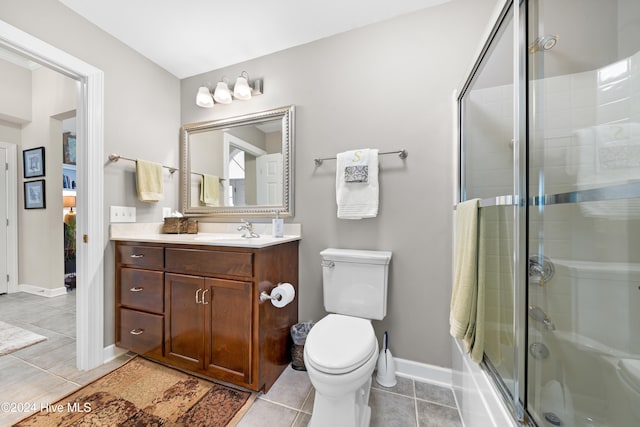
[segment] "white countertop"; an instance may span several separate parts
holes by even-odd
[[[271,224],[254,224],[254,231],[261,236],[257,238],[241,238],[242,232],[237,231],[238,223],[204,223],[200,222],[198,234],[161,234],[162,223],[140,223],[110,224],[110,240],[178,244],[256,248],[261,248],[302,239],[301,238],[301,228],[299,224],[284,224],[284,237],[278,238],[271,236]]]

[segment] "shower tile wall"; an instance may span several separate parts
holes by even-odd
[[[533,130],[530,146],[535,147],[530,160],[531,195],[555,194],[640,179],[640,52],[627,59],[596,70],[547,78],[532,83],[536,106],[542,109],[536,120],[538,128]],[[622,200],[605,202],[558,205],[542,210],[530,209],[530,252],[550,257],[557,268],[552,282],[543,287],[530,285],[529,303],[543,307],[558,330],[577,332],[607,345],[633,353],[640,351],[640,340],[630,329],[640,318],[630,307],[640,306],[637,272],[622,273],[625,277],[608,277],[606,288],[597,279],[584,277],[584,269],[573,260],[578,259],[595,266],[608,262],[640,263],[640,242],[630,240],[628,236],[640,234],[640,203]],[[512,194],[513,150],[511,140],[513,86],[506,85],[473,90],[469,95],[468,106],[476,117],[483,117],[484,121],[473,121],[478,126],[465,129],[467,157],[475,160],[467,163],[467,194],[473,197],[489,197],[499,194]],[[508,270],[511,245],[497,244],[500,239],[511,238],[504,232],[511,229],[511,216],[494,208],[486,209],[488,247],[490,251],[487,266],[486,322],[489,331],[494,330],[511,311],[508,286],[512,284]],[[602,318],[603,309],[612,320],[620,319],[615,332],[605,323],[594,320]],[[488,354],[495,365],[502,365],[501,354],[491,343]],[[622,157],[639,163],[635,168],[619,168]],[[626,213],[631,212],[635,219],[629,221]],[[597,317],[588,313],[599,313]]]
[[[465,134],[465,140],[466,158],[474,160],[466,163],[466,191],[469,198],[481,198],[494,197],[498,195],[508,195],[513,193],[513,144],[512,140],[513,116],[513,85],[505,85],[472,90],[469,94],[466,102],[467,114],[476,118],[466,123]]]
[[[547,78],[533,83],[537,106],[543,106],[543,111],[536,115],[537,128],[530,143],[535,148],[530,165],[531,193],[554,194],[629,182],[640,177],[640,52],[631,57],[593,71]],[[529,290],[530,303],[543,306],[558,330],[571,331],[615,348],[629,350],[629,343],[636,341],[630,329],[634,317],[629,302],[638,299],[637,283],[629,279],[617,281],[613,277],[597,279],[582,277],[585,266],[570,260],[578,259],[601,270],[606,262],[629,263],[640,262],[640,243],[627,237],[640,231],[640,205],[638,201],[621,200],[551,206],[542,210],[530,208],[530,253],[538,247],[540,253],[552,259],[556,265],[556,278],[544,287],[531,286]],[[619,325],[612,331],[611,324]]]
[[[512,267],[514,206],[494,206],[484,208],[480,212],[481,227],[480,248],[484,255],[485,262],[479,267],[479,281],[483,281],[485,285],[484,317],[485,331],[485,353],[513,394],[514,364],[514,350],[515,341],[513,337],[513,272]]]

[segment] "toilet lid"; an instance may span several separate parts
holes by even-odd
[[[340,374],[352,371],[364,364],[377,350],[377,342],[373,328],[369,320],[360,318],[335,314],[330,314],[318,322],[312,327],[306,340],[305,363],[309,363],[316,369],[327,374]]]
[[[621,375],[633,389],[640,393],[640,360],[636,359],[621,359],[618,364],[620,371]]]

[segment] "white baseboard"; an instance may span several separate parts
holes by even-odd
[[[401,377],[410,378],[419,381],[451,388],[452,386],[452,370],[450,369],[399,358],[393,357],[396,365],[396,374]]]
[[[107,363],[112,360],[127,352],[127,350],[120,348],[115,346],[115,344],[113,344],[103,348],[103,363]]]
[[[32,285],[26,284],[19,284],[18,289],[19,291],[36,295],[47,297],[56,297],[61,295],[65,295],[67,291],[66,287],[62,286],[62,287],[50,289]]]

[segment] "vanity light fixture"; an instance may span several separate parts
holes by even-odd
[[[248,100],[255,96],[262,95],[262,79],[257,79],[250,82],[248,72],[243,71],[236,80],[234,86],[230,89],[228,84],[228,80],[225,78],[218,82],[212,95],[211,91],[207,85],[204,85],[199,88],[196,98],[196,105],[203,108],[213,108],[215,103],[224,104],[230,104],[234,99],[243,100]]]

